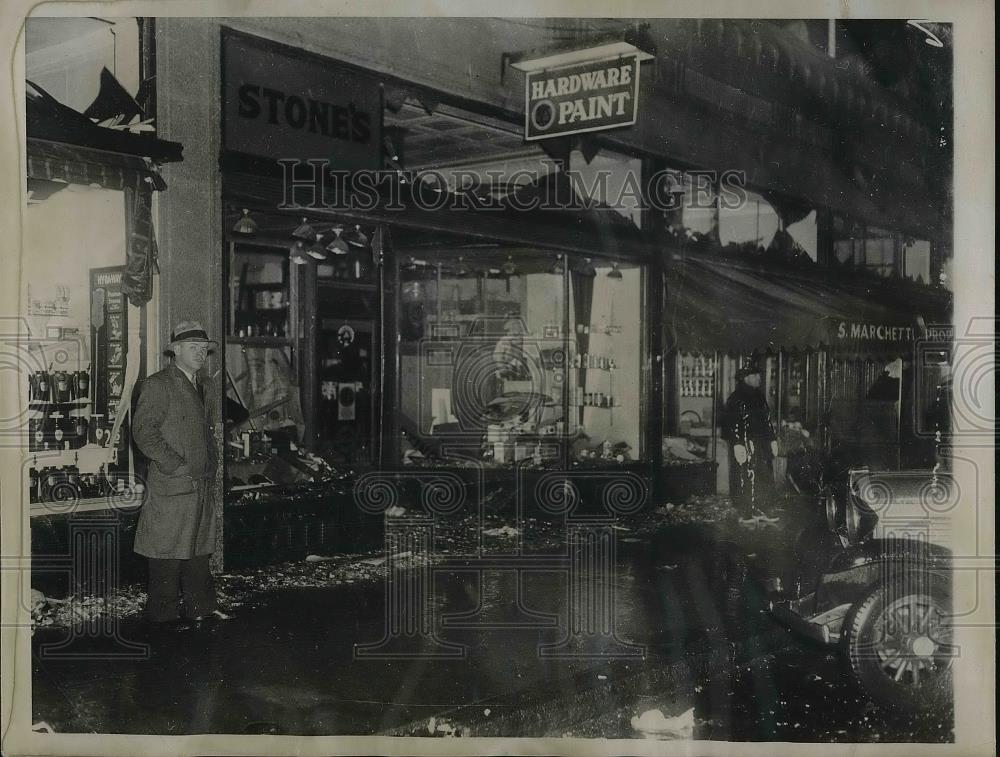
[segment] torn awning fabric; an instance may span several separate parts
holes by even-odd
[[[123,102],[130,101],[135,111],[125,110],[138,118],[142,111],[106,69],[102,72],[101,91],[86,115],[61,103],[36,84],[26,80],[25,99],[25,119],[27,138],[27,173],[30,187],[32,181],[46,184],[41,196],[50,195],[58,184],[76,184],[122,191],[124,196],[127,246],[122,291],[136,308],[148,302],[152,294],[152,276],[157,268],[157,254],[151,214],[152,192],[165,189],[166,185],[157,168],[158,164],[182,160],[182,144],[160,139],[150,132],[153,128],[144,122],[135,125],[136,134],[130,121],[125,128],[111,128],[95,122],[87,115],[101,115],[101,107],[116,110]]]
[[[126,232],[126,264],[122,275],[121,290],[133,306],[140,307],[152,298],[152,276],[158,272],[158,252],[153,227],[151,210],[152,202],[152,185],[147,179],[136,175],[133,179],[132,185],[125,187],[124,193]]]
[[[887,297],[881,284],[866,294],[837,282],[806,275],[791,275],[723,262],[691,258],[671,260],[666,267],[667,285],[666,315],[671,348],[687,352],[720,352],[732,354],[779,351],[822,350],[842,356],[891,358],[912,354],[916,341],[928,337],[927,326],[951,323],[950,302],[941,297]],[[892,282],[885,282],[887,292]]]
[[[125,205],[126,259],[122,282],[122,291],[133,305],[141,306],[150,300],[152,292],[152,276],[157,270],[157,251],[151,213],[152,193],[167,187],[152,161],[139,156],[106,152],[85,147],[28,138],[27,143],[27,174],[29,180],[95,186],[123,192]]]

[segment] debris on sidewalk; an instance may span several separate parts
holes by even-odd
[[[633,729],[640,732],[648,739],[670,740],[689,740],[693,738],[694,720],[694,707],[675,717],[667,718],[660,709],[648,710],[639,715],[631,717],[631,724]]]
[[[309,553],[297,560],[251,569],[220,574],[216,578],[216,589],[221,610],[234,609],[261,592],[293,588],[327,588],[383,580],[389,567],[384,552],[374,551],[328,555]],[[523,539],[533,547],[558,547],[566,538],[565,524],[562,520],[531,517],[510,523],[511,504],[508,492],[490,492],[483,497],[482,519],[475,513],[440,519],[434,525],[434,550],[428,553],[398,553],[392,565],[405,568],[427,565],[455,554],[476,554],[482,538]],[[55,599],[33,589],[31,595],[32,627],[61,628],[91,622],[111,612],[123,620],[141,614],[146,602],[145,587],[137,584],[119,587],[106,597],[86,596],[73,599]],[[647,536],[672,525],[703,523],[707,525],[724,520],[733,510],[728,496],[691,496],[682,503],[668,502],[647,509],[625,518],[616,518],[612,526],[622,542],[640,542]],[[393,519],[405,516],[408,510],[395,505],[385,513]]]
[[[484,530],[482,534],[489,536],[501,536],[511,538],[520,535],[520,531],[513,527],[504,525],[506,526]]]
[[[59,599],[47,596],[36,590],[32,590],[31,624],[33,633],[35,628],[42,627],[62,628],[82,625],[93,622],[109,614],[119,619],[123,619],[139,614],[144,606],[146,597],[145,592],[138,587],[129,587],[117,588],[106,597],[89,595]]]
[[[465,735],[464,730],[454,725],[448,720],[443,718],[439,719],[433,716],[429,719],[428,726],[428,734],[436,736],[452,737],[456,736],[461,737]]]
[[[688,498],[683,503],[667,502],[653,509],[652,513],[656,518],[658,526],[698,523],[710,524],[725,520],[733,511],[731,499],[726,495],[695,495]]]

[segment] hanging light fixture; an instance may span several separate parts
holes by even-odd
[[[462,277],[468,276],[470,272],[469,266],[464,262],[464,258],[460,256],[458,259],[458,262],[455,269],[455,275]]]
[[[307,218],[303,217],[302,222],[292,233],[293,237],[300,240],[310,241],[314,241],[316,237],[316,231],[308,222]]]
[[[410,257],[404,269],[415,272],[421,272],[421,274],[426,275],[429,264],[427,260]]]
[[[305,249],[308,255],[317,260],[327,260],[328,255],[321,242],[323,235],[317,233],[316,240]]]
[[[592,262],[591,258],[585,258],[584,263],[581,267],[579,271],[580,274],[586,276],[596,276],[596,269]]]
[[[290,258],[291,262],[297,265],[303,265],[309,262],[304,243],[300,240],[298,240],[290,246]]]
[[[369,246],[369,241],[368,237],[361,229],[360,225],[355,225],[353,229],[348,231],[345,235],[345,239],[349,245],[361,248],[365,248]]]
[[[258,228],[258,223],[249,215],[249,209],[243,207],[241,216],[237,221],[233,228],[233,232],[239,234],[249,236],[256,235]]]
[[[563,265],[563,257],[561,253],[556,254],[556,261],[551,269],[551,273],[555,275],[562,275],[564,270]]]
[[[512,256],[507,256],[506,261],[502,265],[500,269],[504,275],[509,276],[514,276],[517,272],[517,268],[515,264],[512,259]]]
[[[343,227],[339,225],[335,225],[331,229],[334,235],[334,239],[326,246],[326,250],[336,255],[342,255],[347,254],[350,250],[348,243],[342,238]]]
[[[611,270],[608,272],[607,277],[614,280],[619,280],[619,281],[623,279],[623,275],[618,266],[618,262],[613,262]]]

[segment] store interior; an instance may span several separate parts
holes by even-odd
[[[398,235],[396,252],[400,278],[400,426],[404,433],[402,464],[422,464],[430,457],[438,461],[466,461],[497,466],[565,464],[566,460],[620,463],[642,458],[641,371],[643,270],[637,263],[443,237],[437,234],[413,232]]]
[[[296,220],[242,208],[236,213],[229,245],[228,319],[226,349],[227,472],[234,487],[286,477],[273,462],[273,457],[318,457],[335,467],[363,467],[375,463],[381,433],[378,402],[391,402],[399,432],[397,465],[563,466],[570,461],[617,465],[643,458],[643,268],[634,262],[482,241],[468,236],[398,226],[355,224],[329,218]],[[398,277],[397,296],[398,338],[397,384],[380,397],[383,298],[381,277],[390,275],[374,264],[390,250]]]

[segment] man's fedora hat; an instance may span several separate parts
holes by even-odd
[[[174,355],[173,346],[180,343],[189,342],[203,343],[216,346],[218,342],[209,338],[206,331],[200,322],[189,320],[185,320],[177,323],[170,336],[170,340],[163,354]]]

